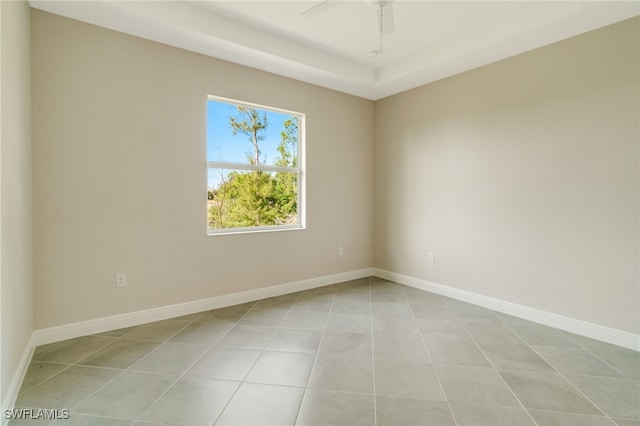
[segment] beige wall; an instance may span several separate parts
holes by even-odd
[[[376,102],[374,266],[390,271],[634,333],[640,332],[639,299],[639,51],[639,19],[632,19]],[[436,263],[426,263],[429,250],[436,252]]]
[[[36,328],[43,328],[371,267],[372,262],[373,102],[34,10],[32,12],[34,195],[36,310]],[[206,237],[205,109],[207,94],[215,95],[307,113],[307,230]],[[127,272],[129,287],[115,289],[114,273]],[[339,244],[345,247],[345,256],[336,256]]]
[[[26,1],[12,2],[1,1],[0,5],[1,15],[1,64],[0,73],[1,83],[0,194],[1,200],[0,217],[1,255],[0,294],[1,305],[0,314],[1,333],[0,346],[1,369],[0,378],[0,399],[4,404],[9,387],[25,351],[33,329],[32,225],[31,180],[30,61],[29,49],[30,39],[30,11]]]
[[[374,103],[273,75],[33,10],[33,102],[36,328],[41,328],[188,301],[372,266],[634,333],[639,333],[639,226],[638,19],[624,22],[413,90]],[[205,95],[217,95],[307,113],[308,229],[304,231],[205,237]],[[114,273],[128,272],[129,288],[114,288]],[[436,264],[426,263],[426,252],[436,252]],[[337,257],[337,245],[345,246],[345,256]]]

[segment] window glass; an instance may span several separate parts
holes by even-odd
[[[298,229],[303,227],[302,212],[302,159],[301,155],[303,119],[303,114],[211,97],[207,101],[207,156],[208,178],[207,205],[208,223],[208,234],[275,229]]]

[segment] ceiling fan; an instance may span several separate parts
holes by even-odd
[[[390,35],[395,31],[395,27],[393,13],[393,4],[396,0],[377,0],[373,1],[365,0],[361,0],[376,9],[377,17],[379,39],[378,48],[369,52],[369,56],[372,57],[378,56],[382,51],[382,43],[384,36]],[[344,1],[334,0],[325,0],[318,3],[301,13],[304,16],[309,18],[317,16],[337,6],[341,5]]]

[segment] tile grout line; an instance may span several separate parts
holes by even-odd
[[[275,334],[277,335],[279,330],[283,330],[282,325],[291,312],[292,312],[295,305],[298,301],[302,295],[303,291],[300,291],[295,301],[291,305],[284,316],[277,325]],[[248,370],[243,379],[238,389],[245,383],[252,383],[250,382],[244,382],[262,356],[267,350],[269,342],[267,342],[256,359],[256,360]],[[300,410],[304,397],[305,391],[303,390],[302,396],[296,412],[296,416],[294,419],[294,425],[297,418],[298,413]],[[214,422],[213,425],[216,423],[234,396],[231,397],[227,403],[224,408]],[[288,386],[296,388],[298,386]],[[276,297],[285,296],[283,295],[279,296]],[[288,351],[285,352],[289,353]]]
[[[114,380],[122,375],[126,372],[140,373],[145,374],[161,374],[156,372],[132,370],[131,367],[150,356],[150,355],[158,350],[158,348],[180,333],[193,323],[205,313],[203,312],[193,320],[189,321],[186,325],[158,344],[158,345],[132,364],[123,370],[118,376],[114,377]],[[131,422],[133,426],[140,418],[146,414],[149,409],[177,383],[182,377],[172,374],[162,374],[168,376],[177,376],[176,380],[155,400],[138,417]],[[118,337],[118,340],[125,340],[128,333],[126,333]],[[143,326],[147,324],[139,324],[132,331],[141,326]],[[91,395],[95,395],[100,389],[104,388],[104,386],[95,392]],[[154,321],[148,324],[152,324],[158,321]],[[152,340],[140,340],[142,341],[150,341]],[[134,340],[139,340],[141,339],[131,339]],[[167,318],[170,320],[174,318]],[[166,321],[165,319],[160,321]],[[83,402],[87,400],[87,397]]]
[[[579,348],[584,350],[597,359],[613,370],[619,374],[624,378],[632,382],[638,387],[640,387],[640,383],[638,383],[627,375],[613,366],[613,365],[606,361],[591,350],[574,339],[567,333],[563,332],[562,330],[558,330],[569,339],[573,342],[579,346]],[[593,377],[606,377],[604,376],[590,376]]]
[[[66,366],[61,370],[31,386],[23,391],[19,389],[17,400],[20,396],[29,392],[38,386],[57,376],[67,370],[75,364],[56,363],[52,363],[39,361],[30,361],[29,366],[34,362],[39,363],[53,364],[62,365]],[[26,372],[25,375],[26,377]]]
[[[320,349],[326,333],[331,315],[333,311],[338,291],[337,286],[335,291],[331,300],[331,304],[327,318],[323,328],[321,336],[314,358],[305,387],[303,393],[298,411],[294,420],[294,424],[295,426],[298,422],[302,406],[304,403],[309,387],[314,370],[315,370],[320,353]]]
[[[580,348],[586,351],[597,359],[622,376],[621,378],[612,377],[604,376],[596,376],[580,375],[584,377],[607,378],[619,379],[623,378],[632,383],[635,387],[640,388],[640,384],[630,377],[599,356],[594,352],[579,342],[572,338],[570,334],[560,330],[559,331],[573,342],[577,344]],[[614,417],[607,416],[617,425],[620,424],[615,421]],[[628,420],[624,418],[615,417],[619,419]],[[636,421],[638,420],[632,419],[627,419],[630,420]]]
[[[70,364],[68,367],[58,373],[43,381],[40,384],[47,382],[51,379],[64,371],[66,371],[72,367],[77,367],[98,369],[105,370],[115,370],[120,372],[107,381],[101,386],[85,398],[84,398],[74,405],[68,408],[70,416],[73,411],[73,409],[77,407],[88,399],[101,389],[113,381],[121,375],[126,371],[118,368],[104,367],[98,367],[90,365],[85,365]],[[109,417],[114,418],[121,420],[129,421],[130,420],[120,417]],[[29,407],[31,408],[44,409],[48,409],[45,407]],[[57,419],[46,424],[51,425],[57,421]],[[89,414],[83,413],[75,413],[80,414],[88,415]],[[35,386],[29,389],[29,390],[33,389]]]
[[[126,335],[130,332],[141,326],[155,323],[153,322],[132,327],[132,330],[120,336],[114,338],[114,340],[106,345],[82,358],[81,360],[77,361],[74,365],[78,366],[89,367],[113,369],[128,371],[135,371],[129,369],[135,364],[146,358],[157,350],[162,344],[167,342],[176,335],[181,332],[192,323],[196,320],[182,322],[189,322],[185,326],[163,341],[153,340],[149,340],[134,338],[127,338]],[[101,350],[122,340],[127,340],[150,343],[158,343],[155,347],[145,354],[139,359],[129,366],[124,368],[110,367],[85,364],[80,364],[82,361],[87,359]],[[91,336],[98,336],[103,333],[99,333]],[[113,336],[104,336],[108,338]],[[166,321],[166,319],[160,321]]]
[[[533,422],[534,425],[538,425],[538,423],[512,388],[508,384],[499,372],[499,371],[494,364],[489,358],[486,353],[481,346],[471,334],[465,326],[463,322],[447,304],[447,305],[456,319],[456,323],[457,321],[474,344],[482,354],[490,365],[493,370],[498,376],[503,383],[509,390],[516,400],[520,406],[525,412]],[[502,324],[502,322],[497,316],[498,323]],[[518,334],[517,337],[524,341]]]
[[[260,349],[260,352],[256,359],[247,370],[246,373],[240,381],[238,386],[224,405],[220,412],[213,421],[212,425],[215,425],[237,393],[242,385],[246,383],[254,384],[258,384],[260,383],[246,382],[245,380],[260,359],[260,358],[267,350],[268,342],[266,342],[263,348]],[[276,327],[268,326],[262,326],[268,328],[274,328],[276,331],[276,335],[278,330],[282,329],[281,326],[299,299],[300,299],[302,292],[299,293],[295,301],[291,305],[284,316],[280,321]],[[241,321],[247,314],[253,310],[261,310],[253,308],[260,302],[256,301],[252,307],[236,322],[232,328],[234,328],[239,325]],[[262,327],[259,325],[247,324],[247,326]],[[225,336],[223,335],[216,343],[220,341]],[[286,387],[297,387],[295,386],[289,386],[283,385]],[[279,297],[286,295],[274,296]],[[245,348],[236,348],[239,349],[247,349]],[[269,310],[268,308],[263,310]],[[272,310],[278,310],[277,308]],[[301,398],[300,405],[302,402]]]
[[[226,409],[230,402],[237,393],[243,383],[246,377],[257,362],[262,353],[256,357],[256,359],[249,368],[247,372],[239,382],[238,386],[233,392],[211,424],[213,426],[219,419]],[[231,328],[218,339],[212,348],[219,342],[233,329],[238,326],[240,322],[253,308],[257,302],[257,300],[252,307],[247,310],[238,320]]]
[[[87,358],[92,355],[117,341],[120,337],[105,336],[101,336],[97,334],[82,336],[71,339],[67,339],[70,340],[77,340],[82,339],[88,337],[104,337],[112,340],[100,346],[96,349],[86,355],[75,362],[69,365],[75,365],[79,362]],[[34,359],[36,356],[34,349],[34,354],[31,361],[40,362],[47,362],[40,360]],[[67,341],[67,340],[63,340],[65,341],[57,342],[53,343],[53,344],[57,343],[61,343]]]
[[[185,326],[172,335],[168,337],[168,338],[161,342],[154,348],[142,357],[135,362],[130,366],[125,369],[129,371],[132,366],[149,357],[153,353],[158,350],[159,347],[166,343],[170,342],[170,340],[179,334],[192,324],[194,324],[198,319],[204,315],[204,312],[203,312],[193,320],[189,321]],[[126,334],[120,337],[121,339],[125,339]],[[173,320],[170,317],[169,320]],[[131,340],[137,340],[136,338]],[[176,317],[179,318],[181,317]]]
[[[58,373],[44,380],[35,386],[38,386],[56,376],[71,367],[76,366],[86,366],[78,363],[88,358],[103,349],[104,349],[114,343],[120,338],[116,337],[105,336],[89,335],[86,336],[82,336],[74,339],[68,339],[70,340],[81,339],[85,337],[90,337],[94,336],[101,337],[107,337],[113,339],[112,341],[108,342],[89,353],[78,360],[69,364],[63,363],[57,363],[62,364],[69,366]],[[35,359],[32,358],[29,364],[36,362],[48,362]],[[29,387],[29,391],[36,387],[34,386],[30,388]],[[55,343],[61,343],[60,341]],[[35,356],[35,350],[34,352],[34,358]],[[54,363],[53,361],[48,363]]]
[[[74,363],[70,365],[59,373],[41,382],[38,386],[50,380],[55,377],[63,371],[66,371],[72,367],[76,366],[86,368],[102,368],[106,369],[119,370],[120,372],[97,389],[86,397],[82,399],[77,403],[71,407],[68,408],[70,414],[76,408],[92,396],[124,373],[127,370],[123,369],[109,368],[92,366],[80,365],[78,363],[119,340],[122,336],[118,337],[113,337],[111,342],[109,342],[101,346],[97,349],[91,352]],[[90,335],[88,336],[82,336],[83,337],[95,336],[97,335]],[[111,337],[109,336],[102,336],[105,337]],[[30,390],[36,387],[34,386]],[[77,413],[80,414],[85,414],[83,413]],[[125,420],[130,420],[128,419],[122,419]]]
[[[541,354],[536,351],[534,347],[530,344],[514,329],[508,324],[500,320],[505,326],[525,342],[526,346],[527,346],[538,356],[546,363],[551,367],[553,371],[559,375],[567,383],[572,387],[583,397],[604,415],[605,419],[606,418],[614,424],[617,425],[617,422],[613,421],[604,410],[603,410],[589,398],[579,389],[572,382],[567,379],[565,375],[558,370],[558,369],[548,362],[546,360]],[[589,414],[587,413],[572,413],[575,414]]]
[[[374,334],[373,315],[373,301],[371,277],[369,277],[369,297],[370,319],[370,328],[371,346],[372,368],[373,397],[374,421],[374,425],[377,426],[378,422],[377,415],[377,401],[376,382],[375,375],[376,377],[375,362]]]
[[[441,380],[435,367],[434,362],[424,337],[409,301],[409,297],[403,288],[403,293],[407,301],[411,315],[418,330],[418,333],[429,358],[432,367],[437,381],[440,387],[441,392],[445,398],[445,401],[449,409],[449,413],[454,423],[454,425],[458,426],[459,425],[458,421],[455,416],[452,409],[451,404],[444,390]],[[444,299],[443,301],[446,307],[450,310],[448,305]],[[439,298],[443,298],[440,295]]]
[[[129,370],[130,366],[128,368],[122,369],[120,373],[115,376],[85,398],[79,402],[72,408],[70,409],[70,413],[74,409],[78,407],[107,386],[125,373],[131,371]],[[104,346],[100,349],[106,348],[107,346],[112,344],[119,340],[123,340],[128,333],[126,333],[123,335],[118,337],[112,342]],[[196,320],[190,322],[177,332],[167,338],[165,341],[173,337],[180,332],[185,328],[191,323]],[[150,353],[155,351],[163,342],[158,345],[147,354],[140,359],[142,359],[149,355]],[[100,368],[106,368],[108,367],[90,366],[85,366],[83,367]],[[82,358],[82,360],[86,359],[98,351],[95,351],[86,357]],[[139,417],[132,421],[132,425],[138,421]],[[178,378],[167,390],[171,388],[177,382]],[[135,327],[132,331],[141,326],[146,324],[142,324]],[[83,414],[92,415],[94,414],[82,413],[77,414]],[[128,421],[131,419],[127,419],[119,418]],[[156,372],[151,374],[157,374]],[[172,374],[167,376],[173,376]],[[156,401],[151,404],[153,405]],[[137,362],[141,360],[135,361]],[[162,394],[166,393],[166,391]],[[148,411],[148,409],[144,412]]]
[[[182,332],[192,324],[198,323],[198,319],[203,317],[208,311],[204,311],[190,321],[180,320],[186,323],[183,327],[164,340],[159,342],[157,346],[152,349],[125,369],[79,364],[83,361],[120,340],[125,340],[128,332],[120,336],[100,336],[102,333],[81,337],[98,336],[113,339],[71,364],[55,362],[31,360],[30,364],[35,363],[53,364],[64,365],[63,369],[26,389],[22,394],[27,393],[63,373],[73,367],[89,368],[120,371],[114,376],[97,389],[72,407],[70,411],[77,408],[120,377],[126,372],[142,373],[166,376],[177,377],[160,396],[153,401],[135,420],[78,412],[77,414],[93,416],[109,419],[120,419],[134,424],[142,419],[160,399],[164,397],[180,380],[184,378],[191,369],[216,347],[219,342],[232,330],[237,328],[244,317],[253,310],[258,302],[254,301],[252,306],[228,329],[210,345],[201,345],[182,342],[170,342],[170,340]],[[164,343],[174,343],[197,346],[208,347],[206,351],[186,368],[181,375],[169,374],[131,369],[132,367],[158,351]],[[542,410],[554,412],[606,418],[614,424],[619,424],[569,380],[565,374],[549,363],[534,347],[521,337],[519,333],[500,317],[496,315],[499,324],[504,326],[522,341],[522,345],[528,347],[552,368],[548,373],[555,373],[566,382],[581,396],[598,410],[603,415],[543,409]],[[328,330],[328,325],[336,303],[338,293],[337,288],[332,294],[331,303],[315,353],[314,359],[300,400],[295,418],[296,423],[299,419],[302,406],[308,394],[311,378],[316,367],[324,339]],[[497,373],[501,380],[535,424],[538,424],[532,415],[502,376],[484,350],[465,325],[465,318],[458,316],[445,298],[439,296],[444,302],[448,310],[453,313],[456,323],[460,325],[470,339],[483,355],[491,366],[492,370]],[[370,326],[372,367],[374,423],[378,423],[377,414],[374,343],[373,310],[373,292],[372,277],[368,277],[368,284],[369,290]],[[566,346],[570,349],[582,349],[620,375],[622,377],[595,376],[580,374],[575,374],[576,376],[623,380],[631,383],[636,387],[640,385],[590,350],[561,330],[551,328],[557,331],[577,345],[577,347]],[[402,292],[411,313],[414,322],[418,328],[422,343],[428,355],[440,388],[444,396],[454,423],[458,424],[436,369],[423,333],[420,331],[420,327],[411,306],[408,294],[403,288]],[[217,422],[244,383],[254,383],[245,381],[248,376],[260,358],[267,350],[270,339],[260,350],[260,352],[244,376],[239,382],[235,380],[224,380],[228,382],[239,383],[213,422]],[[305,292],[301,291],[286,312],[284,316],[279,322],[277,326],[262,326],[276,329],[276,333],[283,328],[283,324],[292,312],[294,312],[294,308]],[[491,404],[469,403],[470,405],[503,407],[501,405]],[[369,393],[342,391],[336,391],[339,392],[369,395]],[[53,420],[50,424],[59,424],[58,420]],[[245,324],[249,326],[261,327],[260,325]],[[300,388],[297,386],[281,385],[287,387]],[[167,319],[172,321],[181,317]],[[555,347],[564,345],[551,345]],[[515,408],[508,406],[503,406],[507,408]],[[141,324],[134,328],[145,325]],[[147,341],[143,339],[134,340]],[[507,368],[503,370],[511,370]]]
[[[251,307],[235,324],[224,332],[210,347],[203,355],[198,358],[185,370],[183,374],[178,376],[176,380],[157,398],[133,421],[132,425],[141,420],[157,402],[169,392],[187,373],[211,351],[220,340],[226,336],[251,309]],[[194,323],[206,313],[212,311],[210,310],[200,313],[202,314],[192,321],[189,325]],[[167,342],[185,329],[188,325],[179,331],[171,336],[163,343]],[[240,386],[237,387],[231,397],[232,397]],[[143,358],[147,358],[148,354]]]
[[[111,383],[126,372],[126,370],[120,370],[120,373],[117,374],[111,379],[106,382],[101,386],[93,392],[73,406],[73,407],[69,408],[69,412],[71,413],[76,408],[86,401],[109,384]],[[93,368],[102,368],[100,367],[90,367]],[[80,414],[88,414],[86,413],[77,413]]]

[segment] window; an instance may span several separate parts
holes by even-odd
[[[303,204],[303,162],[304,114],[287,111],[210,96],[207,103],[207,153],[208,183],[207,200],[208,234],[289,229],[300,229],[304,227]]]

